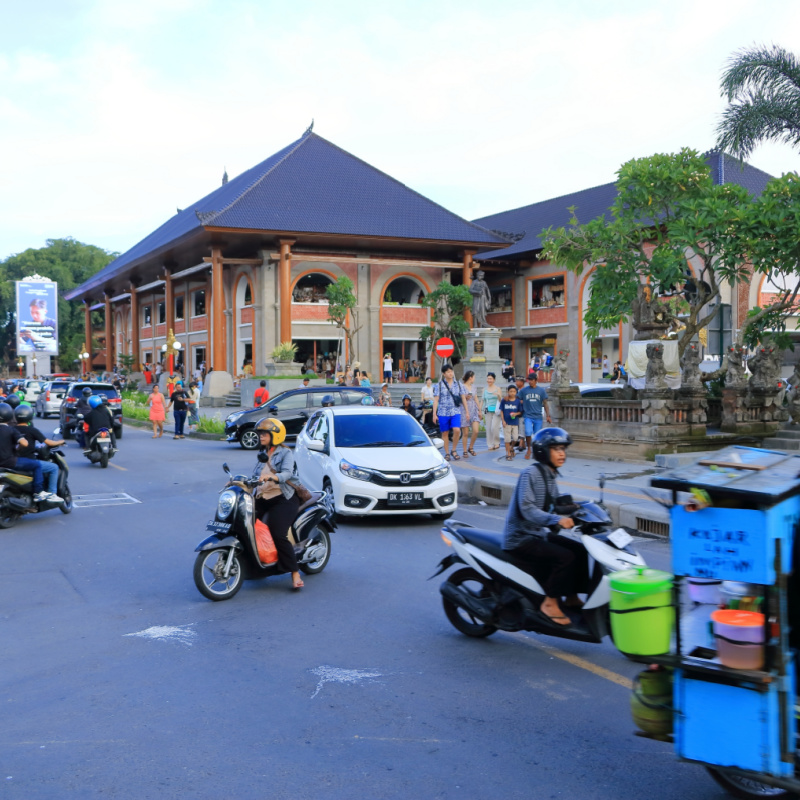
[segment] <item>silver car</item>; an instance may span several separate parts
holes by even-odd
[[[42,387],[41,393],[36,397],[35,406],[36,417],[45,418],[51,415],[59,415],[61,405],[70,382],[58,380],[45,383]]]

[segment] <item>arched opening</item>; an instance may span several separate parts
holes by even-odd
[[[326,287],[334,282],[331,277],[323,273],[309,273],[299,278],[295,284],[292,293],[292,303],[327,303]]]
[[[345,347],[343,338],[318,338],[310,337],[293,337],[293,342],[298,348],[294,361],[304,364],[304,372],[313,372],[318,375],[332,377],[345,360]],[[292,290],[292,304],[303,304],[328,305],[326,289],[335,282],[331,275],[321,272],[309,272],[297,279]],[[301,318],[317,324],[322,323],[328,324],[327,309],[316,308],[301,312]],[[331,326],[331,332],[335,335],[336,329]]]
[[[244,273],[238,276],[234,296],[235,302],[234,307],[235,347],[235,354],[234,375],[240,375],[245,373],[245,366],[250,366],[255,374],[253,346],[253,291],[250,277]]]
[[[421,301],[426,295],[426,291],[423,285],[414,279],[406,276],[401,276],[391,281],[385,288],[381,305],[419,305]]]
[[[380,354],[381,368],[381,378],[400,382],[422,380],[426,374],[428,360],[425,343],[419,339],[418,331],[429,323],[429,312],[421,306],[421,302],[428,293],[428,289],[422,281],[411,275],[399,275],[388,281],[384,288],[381,300],[382,350]]]

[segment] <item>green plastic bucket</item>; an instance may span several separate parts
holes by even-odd
[[[615,646],[623,653],[636,656],[651,656],[669,653],[674,622],[674,611],[672,603],[673,574],[645,567],[636,567],[631,569],[613,573],[610,577],[610,611],[612,635]]]

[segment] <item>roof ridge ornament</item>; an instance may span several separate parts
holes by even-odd
[[[312,118],[312,120],[310,124],[304,133],[303,136],[304,137],[312,133],[314,125],[314,118]]]

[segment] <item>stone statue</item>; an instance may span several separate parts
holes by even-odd
[[[648,362],[645,378],[645,392],[670,392],[669,387],[666,382],[666,369],[663,362],[663,344],[652,343],[647,345],[646,351]]]
[[[748,365],[752,373],[749,383],[749,390],[759,392],[778,392],[778,383],[780,376],[780,367],[782,359],[781,353],[773,345],[765,343],[757,349],[755,355],[749,360]]]
[[[488,285],[483,279],[485,273],[481,270],[478,270],[475,278],[469,286],[470,293],[473,297],[472,309],[473,327],[478,328],[489,328],[491,327],[486,319],[486,315],[491,309],[491,294]]]
[[[641,283],[637,290],[637,295],[632,304],[633,317],[632,324],[637,332],[633,340],[640,341],[664,337],[673,324],[673,316],[667,307],[658,301],[649,285]]]
[[[680,361],[682,373],[681,391],[691,393],[705,393],[705,389],[701,377],[700,364],[701,356],[699,348],[696,344],[690,343],[685,349]]]
[[[570,384],[569,368],[568,365],[569,350],[559,350],[554,356],[550,386],[551,390],[562,388],[568,388]]]
[[[736,344],[729,347],[727,369],[725,380],[725,386],[728,388],[743,388],[746,384],[744,361],[744,348],[740,345]]]
[[[788,393],[788,411],[792,424],[796,424],[800,423],[800,364],[798,364],[789,380],[791,387]]]

